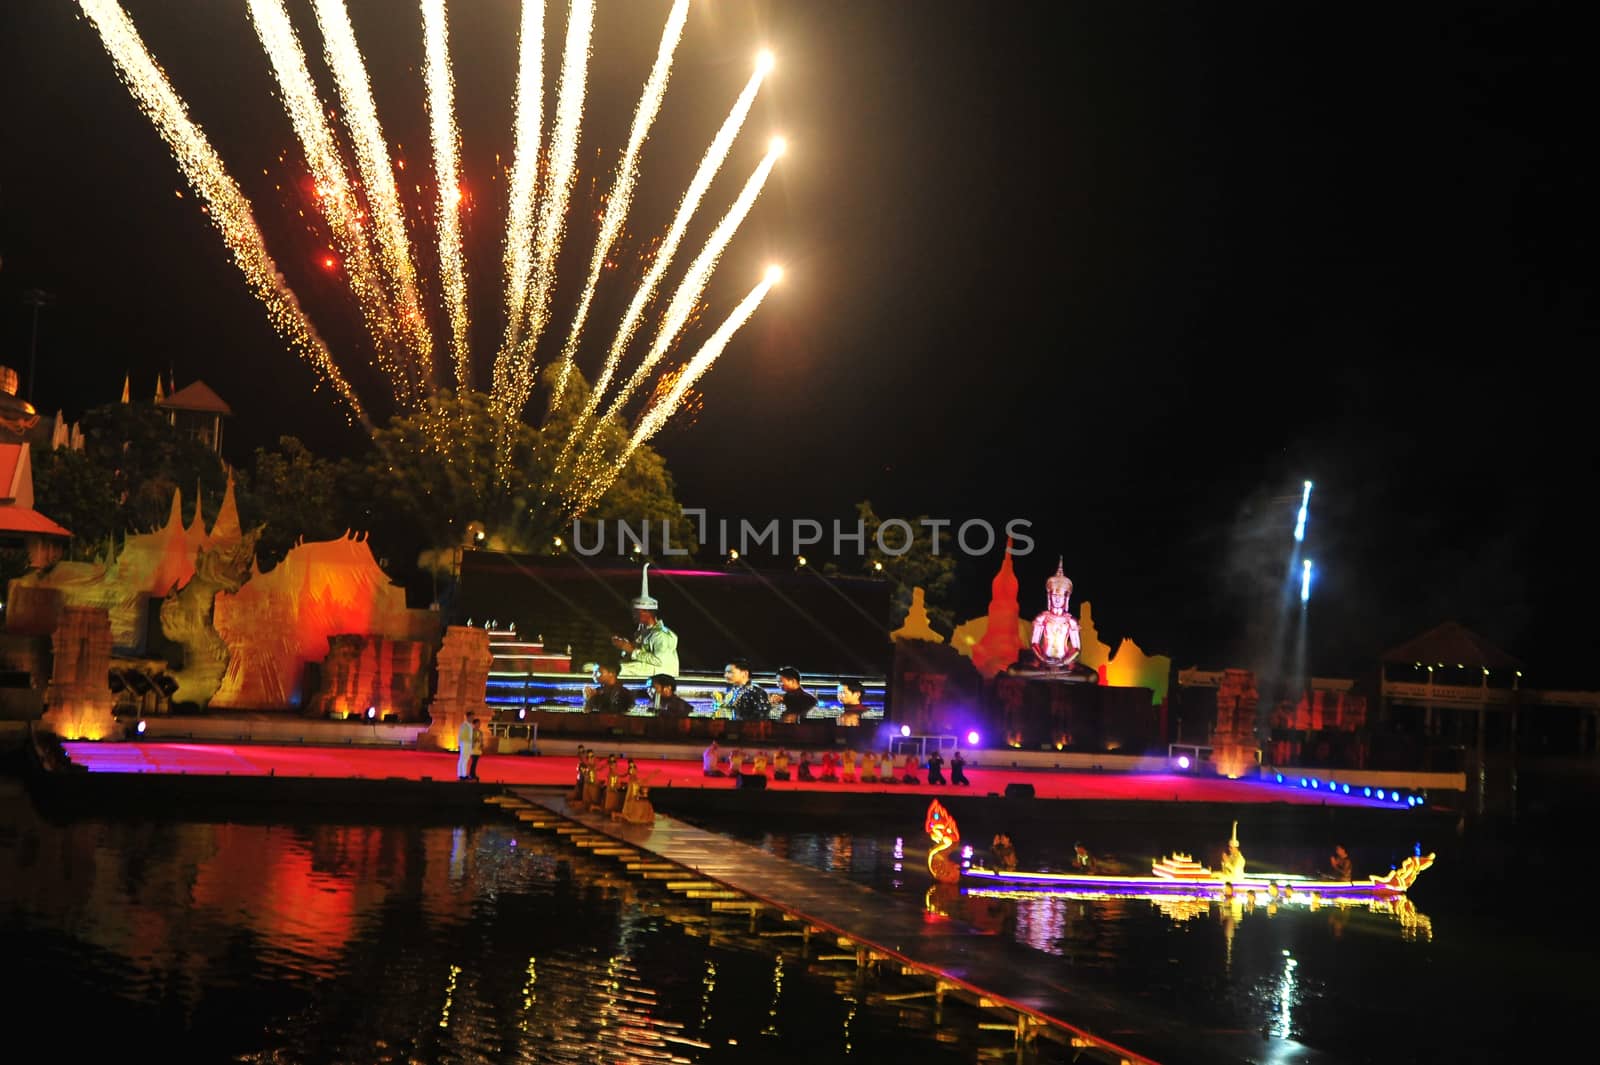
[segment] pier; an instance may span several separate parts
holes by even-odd
[[[979,1011],[981,1027],[1011,1034],[1019,1061],[1039,1038],[1068,1046],[1078,1060],[1146,1065],[1181,1062],[1197,1065],[1316,1065],[1326,1059],[1298,1043],[1235,1031],[1201,1030],[1173,1021],[1144,1005],[1117,1000],[1086,986],[1057,958],[938,914],[940,893],[957,891],[955,886],[934,886],[924,907],[880,893],[839,876],[814,869],[658,813],[653,825],[631,825],[569,807],[564,797],[517,788],[488,800],[530,828],[552,832],[591,854],[613,860],[629,874],[717,910],[748,915],[752,932],[762,921],[777,922],[809,961],[848,961],[856,967],[910,980],[910,989],[895,996],[903,1001],[930,1000],[939,1024],[949,999]]]

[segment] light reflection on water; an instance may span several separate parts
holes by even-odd
[[[546,836],[522,835],[509,823],[457,828],[96,822],[46,823],[14,792],[0,795],[0,934],[33,976],[12,1003],[15,1014],[67,1040],[79,1061],[181,1042],[185,1060],[256,1062],[637,1062],[661,1065],[752,1060],[810,1063],[856,1057],[871,1061],[973,1062],[996,1041],[969,1022],[964,1031],[935,1029],[927,1013],[876,1000],[853,966],[805,960],[748,931],[745,915],[715,915]],[[855,861],[849,841],[834,839],[824,849],[841,861]]]

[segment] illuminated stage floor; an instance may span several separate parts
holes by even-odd
[[[70,742],[65,745],[74,762],[95,773],[138,773],[364,779],[455,780],[456,755],[403,749],[157,742]],[[968,767],[969,787],[768,781],[767,790],[935,795],[1003,793],[1008,783],[1032,784],[1037,799],[1130,800],[1223,803],[1281,803],[1362,808],[1396,808],[1396,803],[1356,795],[1338,795],[1263,782],[1167,773],[1124,773]],[[490,755],[481,760],[478,774],[484,783],[524,786],[569,786],[576,764],[573,756]],[[698,760],[640,759],[640,773],[654,787],[733,789],[733,779],[703,777]]]

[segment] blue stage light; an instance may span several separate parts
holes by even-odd
[[[1400,794],[1397,792],[1393,792],[1391,795],[1392,801],[1399,802],[1401,798]]]
[[[1364,787],[1363,790],[1363,795],[1366,797],[1371,797],[1372,793],[1372,789],[1369,787]]]
[[[137,721],[136,727],[136,731],[139,735],[143,735],[145,733],[147,725],[146,721],[141,719]]]
[[[1281,784],[1284,779],[1281,773],[1279,774],[1275,774],[1275,782]]]
[[[1312,789],[1319,789],[1320,785],[1319,781],[1313,778],[1311,781],[1311,785]]]
[[[980,741],[980,734],[975,730],[967,732],[967,740],[969,747],[977,747]]]
[[[1303,492],[1301,505],[1297,517],[1294,535],[1296,543],[1303,542],[1308,515],[1309,499],[1312,487],[1312,482],[1308,480],[1303,483]]]
[[[900,733],[902,737],[909,737],[911,733],[910,726],[905,724],[900,727]]]
[[[1306,778],[1302,777],[1299,781],[1299,786],[1306,787],[1308,782]]]
[[[1336,790],[1338,786],[1336,782],[1332,780],[1327,781],[1327,786],[1330,791]]]
[[[1306,603],[1309,599],[1312,575],[1312,561],[1308,559],[1302,561],[1302,580],[1300,594],[1301,603]]]
[[[1185,770],[1190,769],[1191,761],[1188,755],[1179,755],[1176,759],[1176,764],[1180,769]]]
[[[1376,794],[1376,796],[1379,800],[1383,800],[1385,797],[1385,792],[1383,789],[1379,789]]]
[[[1349,794],[1350,790],[1350,785],[1346,784],[1341,785],[1341,790],[1343,794]]]
[[[1414,807],[1415,803],[1414,797],[1408,796],[1406,800],[1408,807]]]

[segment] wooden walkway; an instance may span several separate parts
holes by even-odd
[[[1097,1057],[1144,1065],[1161,1062],[1200,1065],[1315,1065],[1328,1059],[1297,1043],[1235,1031],[1208,1031],[1180,1025],[1142,1004],[1120,1000],[1085,987],[1060,959],[957,921],[931,916],[924,908],[658,813],[654,825],[627,825],[597,814],[569,809],[564,798],[534,791],[515,791],[502,803],[523,822],[564,834],[594,853],[617,858],[631,872],[724,910],[774,913],[803,924],[806,937],[831,937],[862,966],[892,964],[906,975],[925,977],[940,1003],[948,993],[1005,1016],[1008,1023],[982,1026],[1015,1031],[1019,1047],[1038,1035],[1096,1052]]]

